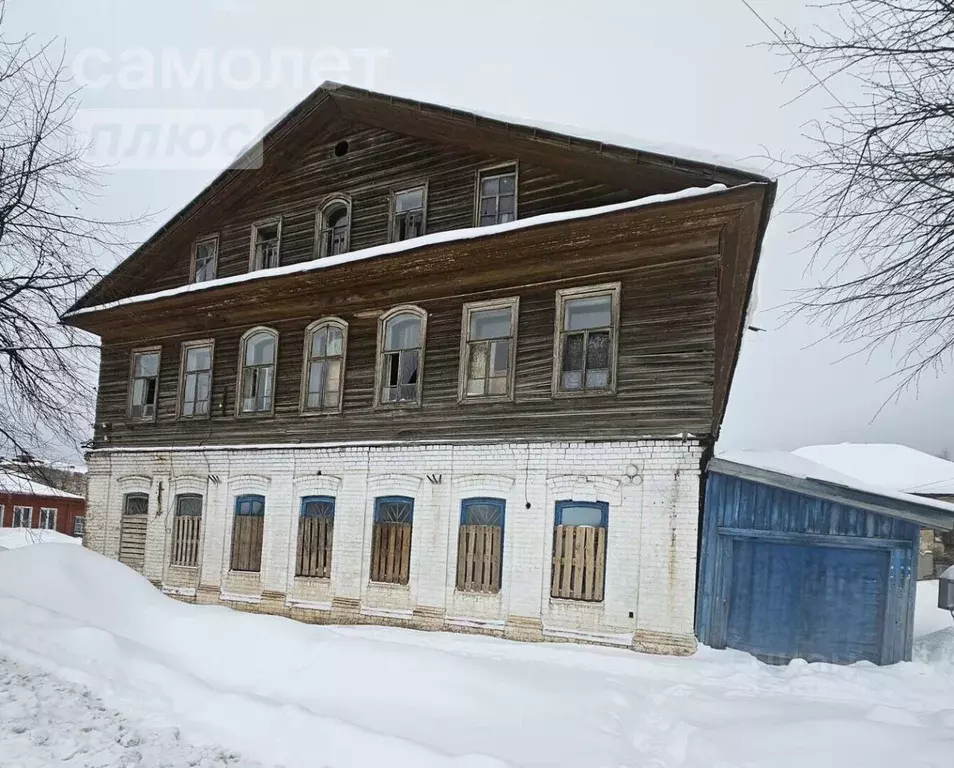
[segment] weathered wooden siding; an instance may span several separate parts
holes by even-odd
[[[708,476],[697,610],[697,634],[701,642],[717,648],[731,647],[748,651],[768,661],[785,662],[793,657],[847,664],[862,659],[889,664],[911,656],[918,526],[907,521],[734,476],[712,473]]]
[[[125,425],[130,351],[136,344],[105,344],[102,351],[98,423],[110,422],[109,441],[113,445],[384,439],[436,439],[552,436],[579,437],[604,433],[611,435],[666,435],[681,431],[704,434],[711,419],[717,258],[714,254],[654,269],[633,269],[600,276],[599,281],[622,281],[618,379],[616,396],[554,399],[551,395],[555,286],[532,286],[495,292],[485,297],[520,295],[514,403],[457,405],[461,314],[466,297],[420,300],[411,293],[377,310],[382,311],[397,303],[417,303],[429,312],[421,408],[410,412],[372,408],[377,338],[377,313],[356,314],[341,306],[336,313],[350,323],[342,414],[300,417],[299,406],[305,328],[315,317],[270,322],[279,334],[275,417],[234,416],[240,338],[250,325],[214,330],[213,412],[209,421],[177,421],[177,400],[181,342],[209,335],[209,330],[162,340],[157,423]]]
[[[351,251],[359,250],[388,242],[390,192],[427,181],[428,185],[427,232],[432,233],[474,226],[476,180],[479,169],[517,159],[471,151],[386,130],[339,122],[319,140],[300,149],[292,168],[272,178],[257,181],[254,176],[268,173],[264,169],[247,171],[250,190],[240,202],[212,208],[168,239],[162,254],[145,263],[138,281],[141,290],[161,290],[187,284],[190,278],[191,250],[194,238],[219,234],[218,278],[245,273],[248,269],[252,223],[272,216],[283,216],[280,264],[292,264],[314,259],[316,210],[321,202],[336,194],[352,198]],[[532,162],[519,163],[518,212],[519,218],[622,201],[636,197],[633,192],[583,178],[567,176]],[[334,157],[333,148],[339,139],[347,139],[350,151],[343,157]]]

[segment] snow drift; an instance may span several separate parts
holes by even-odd
[[[551,644],[519,644],[483,637],[389,629],[308,626],[280,618],[237,613],[225,608],[183,605],[168,598],[123,565],[76,546],[43,545],[0,552],[0,655],[41,667],[70,682],[87,686],[114,708],[159,725],[180,727],[185,737],[199,743],[218,743],[267,765],[348,767],[385,764],[394,768],[540,766],[703,766],[724,765],[894,768],[899,763],[948,766],[954,745],[954,628],[930,634],[932,664],[918,662],[881,669],[865,663],[845,668],[796,662],[783,668],[766,667],[743,653],[703,650],[690,659],[645,656],[622,650]]]

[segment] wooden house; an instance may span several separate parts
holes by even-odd
[[[280,121],[249,154],[217,179],[66,313],[63,321],[101,336],[102,357],[94,446],[90,453],[88,546],[131,565],[172,595],[319,622],[378,622],[422,628],[485,632],[525,639],[564,638],[682,653],[694,648],[693,607],[702,466],[722,422],[774,184],[763,176],[703,160],[681,158],[334,84],[324,84]]]
[[[770,663],[785,663],[794,658],[835,663],[867,660],[882,665],[910,659],[912,652],[920,528],[954,531],[954,505],[867,483],[800,456],[781,452],[740,451],[718,456],[710,461],[698,593],[697,630],[699,641],[714,647],[743,649]]]
[[[54,530],[67,535],[79,537],[84,536],[86,503],[84,497],[36,481],[24,475],[0,469],[0,527],[9,527]]]

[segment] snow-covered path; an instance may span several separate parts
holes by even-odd
[[[770,667],[741,652],[702,649],[692,658],[648,656],[621,649],[511,642],[486,637],[371,627],[311,626],[280,618],[175,602],[123,565],[76,546],[41,544],[0,553],[0,656],[13,660],[10,699],[0,700],[0,767],[18,765],[5,752],[16,747],[24,768],[55,764],[84,730],[84,709],[68,703],[87,700],[104,739],[89,745],[104,751],[90,766],[169,765],[224,761],[218,745],[264,765],[291,768],[622,768],[897,768],[950,768],[954,747],[954,621],[931,605],[932,585],[925,585],[915,662],[880,668],[866,663],[843,667],[797,661],[783,667]],[[128,731],[140,744],[122,743]]]
[[[224,749],[193,745],[182,739],[178,727],[156,727],[132,722],[124,715],[108,708],[87,688],[66,682],[37,668],[0,657],[0,764],[5,768],[46,768],[55,764],[67,768],[110,768],[122,766],[145,768],[254,768],[259,765]]]

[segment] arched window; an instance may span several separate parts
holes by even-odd
[[[305,338],[302,407],[302,412],[338,412],[341,408],[348,324],[339,318],[324,318],[315,322],[306,329]]]
[[[184,567],[197,567],[199,563],[200,549],[200,533],[203,501],[203,497],[198,494],[181,494],[175,497],[175,509],[173,525],[172,546],[170,565]]]
[[[266,328],[256,328],[247,332],[242,339],[240,356],[241,366],[241,391],[239,399],[239,413],[271,413],[274,406],[274,393],[277,346],[277,334],[274,330]]]
[[[419,307],[407,305],[394,308],[383,316],[379,323],[378,404],[420,404],[426,327],[426,312]]]
[[[350,246],[351,203],[347,198],[335,198],[324,204],[318,211],[317,224],[317,247],[318,257],[324,257],[347,253]]]

